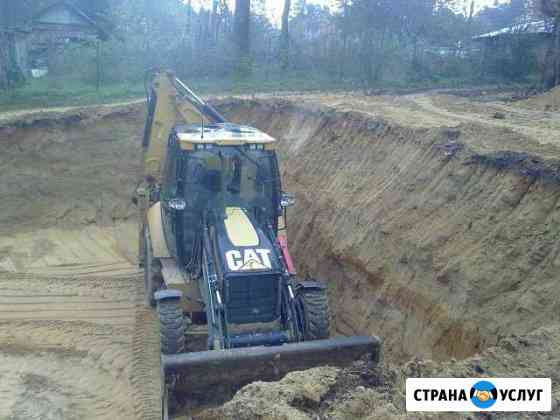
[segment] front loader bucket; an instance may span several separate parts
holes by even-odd
[[[344,367],[368,354],[374,362],[378,361],[381,349],[381,342],[379,338],[366,336],[355,336],[286,344],[279,346],[241,348],[170,355],[162,355],[162,364],[166,375],[176,375],[175,391],[189,392],[208,386],[229,384],[230,385],[242,385],[258,380],[275,380],[292,371],[301,370],[324,365]]]

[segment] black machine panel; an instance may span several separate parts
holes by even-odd
[[[226,300],[228,311],[228,322],[238,324],[269,322],[273,321],[279,317],[279,276],[274,274],[250,274],[248,275],[232,275],[226,276]]]

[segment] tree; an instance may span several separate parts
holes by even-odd
[[[24,1],[0,0],[0,89],[4,89],[13,85],[20,81],[25,79],[24,70],[19,67],[16,58],[16,34],[14,31],[28,25],[30,18],[30,9],[28,4]]]
[[[551,88],[560,84],[560,0],[539,0],[537,5],[539,9],[544,15],[554,19],[554,37],[548,53],[549,61],[548,65],[550,65],[552,69],[548,77],[544,76],[544,82],[545,88]]]
[[[339,25],[341,26],[342,40],[342,50],[340,55],[339,74],[340,79],[343,79],[345,75],[346,62],[347,58],[348,43],[349,29],[349,0],[340,0],[340,6],[342,15],[339,21]]]
[[[249,74],[251,69],[250,58],[250,0],[235,0],[235,6],[234,29],[234,34],[236,42],[238,61],[238,71],[239,75],[245,76]]]
[[[281,66],[283,70],[287,69],[289,65],[289,46],[290,42],[289,25],[291,2],[291,0],[284,0],[284,5],[282,17],[281,36]]]
[[[101,57],[103,67],[112,70],[104,75],[106,82],[138,82],[147,67],[170,68],[181,78],[225,80],[230,76],[285,78],[295,75],[312,75],[312,81],[330,79],[353,84],[362,83],[367,89],[381,83],[468,77],[480,63],[472,49],[465,48],[474,35],[508,26],[525,18],[531,3],[539,0],[513,0],[474,14],[476,0],[325,0],[321,1],[289,0],[284,2],[280,29],[268,20],[265,5],[277,0],[236,0],[234,14],[229,10],[230,0],[72,0],[113,35],[104,45]],[[91,48],[75,43],[60,51],[57,70],[60,74],[86,82],[92,81],[93,60]],[[11,26],[18,9],[31,15],[58,0],[0,0],[0,25],[7,21]],[[13,77],[10,31],[0,31],[0,86],[6,86]],[[543,0],[541,8],[548,16],[556,17],[558,0]],[[558,84],[557,69],[551,84]],[[558,46],[550,52],[557,58]],[[559,65],[557,61],[548,67],[558,69]]]

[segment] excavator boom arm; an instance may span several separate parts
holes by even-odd
[[[226,123],[225,119],[214,108],[199,97],[187,86],[170,72],[163,72],[157,71],[147,73],[147,81],[148,113],[144,135],[143,146],[143,170],[144,180],[151,184],[160,184],[165,161],[165,151],[169,135],[177,124],[194,124],[199,123],[204,125]]]

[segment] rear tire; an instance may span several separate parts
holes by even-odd
[[[297,291],[296,300],[296,304],[301,332],[305,341],[324,339],[329,338],[330,332],[330,307],[326,288],[301,288]]]
[[[161,352],[164,354],[176,354],[184,352],[185,348],[185,321],[179,299],[170,299],[168,300],[163,300],[158,302],[157,306],[160,325],[160,332]]]

